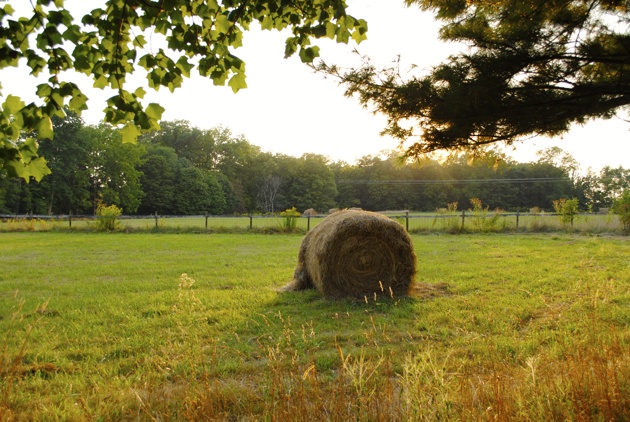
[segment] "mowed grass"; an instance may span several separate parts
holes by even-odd
[[[627,420],[630,416],[630,241],[628,237],[600,237],[560,234],[414,235],[420,288],[413,297],[395,300],[331,301],[313,292],[278,293],[277,289],[290,280],[301,240],[300,235],[198,234],[1,233],[0,250],[0,420],[552,420]]]

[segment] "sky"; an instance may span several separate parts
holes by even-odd
[[[157,92],[147,89],[146,103],[157,102],[166,108],[163,120],[187,120],[191,126],[206,129],[221,126],[228,128],[235,136],[242,135],[250,142],[268,152],[299,156],[305,153],[314,153],[351,163],[365,155],[378,155],[381,151],[396,149],[398,141],[378,135],[385,126],[385,117],[374,114],[360,105],[357,99],[344,97],[344,88],[335,81],[316,74],[297,57],[283,59],[285,32],[253,30],[245,34],[243,47],[235,51],[246,63],[248,88],[235,94],[229,87],[215,87],[211,80],[194,76],[173,93],[164,88]],[[416,66],[416,71],[428,70],[452,54],[462,49],[461,45],[444,43],[438,40],[439,23],[435,22],[432,14],[403,6],[402,0],[348,0],[350,15],[368,20],[368,39],[360,44],[339,44],[329,40],[316,41],[325,62],[348,66],[359,64],[359,56],[352,52],[356,48],[360,54],[369,56],[377,66],[387,67],[400,56],[403,70]],[[536,151],[553,146],[558,146],[573,156],[584,170],[591,168],[596,171],[607,165],[630,168],[629,123],[618,118],[593,122],[583,127],[576,127],[561,138],[550,140],[546,138],[532,139],[509,148],[506,152],[519,162],[536,161]],[[27,76],[23,69],[2,70],[2,96],[15,93],[27,101],[34,98],[34,86],[39,82]],[[90,99],[89,108],[82,116],[87,124],[96,124],[101,120],[105,100],[114,93],[92,89],[86,77],[78,75],[76,80]],[[69,0],[69,5],[79,0]]]

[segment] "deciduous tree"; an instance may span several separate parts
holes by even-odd
[[[187,215],[208,213],[217,215],[223,213],[226,203],[222,188],[216,176],[210,173],[201,170],[193,166],[185,159],[180,159],[180,164],[177,176],[175,199],[176,213]]]
[[[84,132],[85,124],[74,112],[68,112],[65,119],[53,118],[53,125],[58,136],[55,142],[47,140],[43,141],[40,147],[40,155],[46,159],[52,173],[41,182],[41,189],[46,201],[46,210],[39,210],[43,213],[50,214],[61,214],[66,213],[81,214],[91,209],[90,194],[90,175],[86,163],[91,152],[91,146]]]
[[[609,166],[605,166],[600,172],[598,182],[599,180],[598,187],[601,192],[605,206],[610,207],[616,200],[620,198],[625,191],[630,191],[630,169],[624,169],[623,167],[613,168]]]
[[[162,146],[149,145],[147,148],[147,153],[143,158],[144,162],[139,168],[142,173],[140,180],[143,192],[144,193],[139,207],[138,212],[142,214],[152,214],[156,212],[162,215],[166,215],[176,213],[174,201],[175,197],[175,191],[176,175],[178,167],[178,159],[177,155],[173,149],[168,147]]]
[[[282,180],[280,176],[276,174],[269,177],[263,181],[258,195],[259,204],[260,204],[264,212],[270,213],[274,213],[276,211],[275,207],[277,198],[282,184]]]
[[[143,194],[140,182],[141,171],[139,170],[145,150],[143,146],[126,143],[122,142],[120,131],[107,124],[103,124],[96,126],[88,126],[83,129],[82,135],[88,139],[91,144],[90,155],[88,162],[89,170],[92,181],[94,212],[99,204],[103,202],[107,205],[116,205],[126,213],[135,213],[140,204]]]

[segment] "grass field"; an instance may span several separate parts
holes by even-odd
[[[301,235],[112,233],[0,233],[0,420],[307,420],[360,421],[397,420],[630,420],[630,237],[535,234],[412,235],[418,259],[418,288],[414,297],[395,300],[331,301],[313,292],[277,293],[277,289],[291,279]]]
[[[622,226],[617,215],[611,214],[581,214],[575,217],[572,224],[563,224],[557,215],[552,213],[498,213],[485,211],[465,211],[462,227],[462,212],[430,213],[413,212],[406,216],[404,212],[386,212],[386,214],[407,228],[411,233],[456,233],[461,232],[472,233],[495,232],[550,232],[554,231],[599,234],[622,234]],[[157,216],[125,216],[119,219],[119,226],[121,231],[154,231],[167,233],[180,232],[230,232],[234,233],[250,231],[257,232],[278,232],[284,230],[285,222],[283,217],[266,215],[246,216]],[[39,218],[4,218],[0,220],[0,232],[31,231],[96,231],[96,217],[86,218],[71,217],[38,219]],[[296,231],[305,232],[319,223],[325,215],[319,215],[310,219],[305,217],[297,218],[295,225]]]

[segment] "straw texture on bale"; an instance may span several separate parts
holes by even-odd
[[[284,290],[298,290],[316,288],[325,296],[333,298],[353,297],[358,298],[371,297],[375,294],[389,296],[401,296],[409,293],[416,271],[416,258],[410,237],[400,224],[380,214],[364,211],[345,210],[329,215],[313,228],[302,241],[293,280]]]

